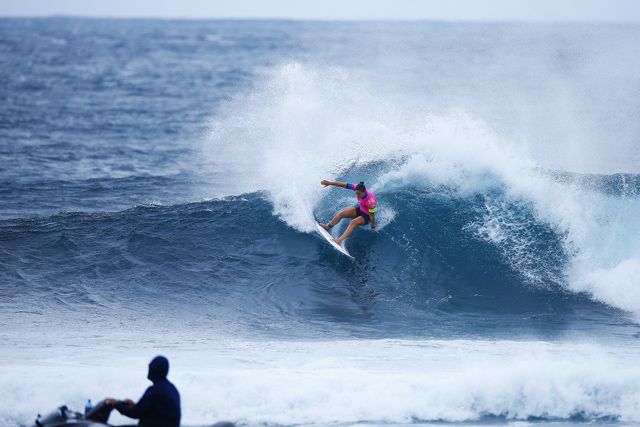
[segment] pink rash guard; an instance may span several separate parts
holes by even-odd
[[[376,198],[374,194],[368,190],[365,190],[365,194],[364,197],[357,197],[357,198],[361,212],[369,216],[371,214],[376,212],[376,202],[377,204]],[[356,189],[356,184],[348,183],[346,188],[355,191]]]

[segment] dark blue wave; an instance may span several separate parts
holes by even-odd
[[[365,230],[357,230],[348,245],[356,261],[347,260],[314,234],[298,233],[272,215],[270,203],[259,193],[215,201],[169,206],[141,206],[114,213],[62,213],[48,217],[0,221],[0,289],[7,313],[29,310],[46,314],[73,311],[85,312],[94,319],[130,312],[157,318],[167,312],[182,312],[187,319],[214,319],[254,333],[323,336],[331,335],[400,336],[550,335],[560,334],[569,329],[591,328],[594,319],[605,325],[614,321],[628,326],[617,311],[593,302],[587,297],[566,292],[559,281],[565,259],[558,235],[532,219],[529,233],[539,239],[534,248],[540,255],[538,268],[542,278],[534,284],[510,264],[493,244],[474,236],[465,226],[481,213],[482,195],[462,200],[439,193],[407,191],[380,195],[397,211],[396,218],[377,236]],[[522,207],[522,215],[531,215]]]

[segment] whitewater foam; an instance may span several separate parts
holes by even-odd
[[[629,422],[640,422],[640,369],[634,367],[636,348],[608,348],[593,344],[502,341],[443,341],[361,340],[324,342],[220,342],[217,348],[164,348],[172,363],[170,378],[179,388],[183,403],[183,425],[206,425],[222,419],[259,424],[289,425],[373,422],[386,423],[409,423],[417,421],[475,421],[494,416],[512,420],[542,419],[568,420],[575,416],[585,420],[608,419]],[[6,397],[0,416],[1,424],[26,423],[38,412],[66,402],[79,409],[88,398],[97,399],[106,396],[137,397],[146,387],[146,351],[126,351],[98,360],[81,351],[73,356],[43,359],[23,364],[16,360],[1,367],[0,387]]]

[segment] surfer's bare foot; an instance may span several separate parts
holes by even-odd
[[[341,245],[342,241],[338,238],[336,238],[332,240],[339,245]]]
[[[331,228],[331,226],[327,224],[319,223],[319,225],[327,231],[329,231]]]

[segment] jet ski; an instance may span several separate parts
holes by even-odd
[[[71,410],[64,404],[49,414],[44,416],[38,415],[33,426],[34,427],[113,427],[106,423],[86,418],[84,414]]]
[[[95,410],[91,412],[86,416],[82,413],[71,410],[65,405],[59,407],[54,411],[49,414],[44,416],[38,415],[33,426],[31,427],[115,427],[105,421],[89,418],[93,416],[95,418],[100,418],[100,415],[97,415]],[[213,424],[211,427],[235,427],[235,423],[224,421]],[[99,405],[95,408],[100,411]]]

